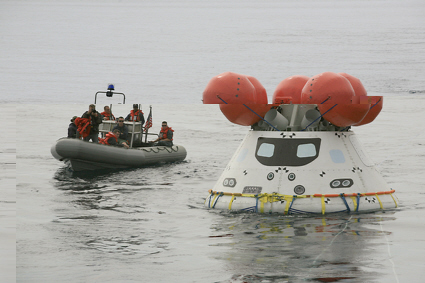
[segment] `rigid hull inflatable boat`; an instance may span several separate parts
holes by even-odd
[[[129,149],[121,147],[89,142],[74,138],[60,138],[51,148],[51,154],[57,159],[66,163],[74,171],[80,171],[106,169],[116,169],[138,167],[142,167],[162,163],[181,161],[185,159],[187,154],[186,150],[182,145],[164,146],[154,146],[147,142],[148,135],[159,136],[156,134],[148,133],[148,129],[152,126],[152,107],[150,107],[150,112],[146,125],[150,123],[150,125],[145,127],[141,122],[129,121],[124,122],[128,129]],[[103,120],[99,127],[99,132],[103,137],[108,133],[112,131],[117,124],[115,120]],[[123,104],[125,104],[125,94],[120,92],[116,92],[114,85],[109,84],[107,91],[98,91],[95,95],[95,102],[96,104],[98,94],[102,93],[109,97],[113,97],[113,95],[123,95]],[[112,104],[110,107],[112,111]]]
[[[70,165],[73,171],[93,170],[104,169],[113,169],[137,167],[142,167],[159,163],[181,161],[185,159],[187,153],[184,147],[179,145],[175,145],[171,147],[162,146],[140,147],[126,149],[122,147],[118,147],[83,141],[78,139],[64,138],[58,140],[56,144],[52,146],[51,151],[52,155],[57,159]]]
[[[232,73],[224,73],[212,79],[204,92],[204,103],[217,103],[225,116],[234,123],[251,127],[251,128],[215,185],[209,192],[204,204],[209,208],[228,210],[287,214],[353,212],[392,209],[398,207],[398,201],[393,191],[382,177],[364,151],[354,132],[350,131],[351,126],[370,123],[379,113],[382,106],[382,97],[371,97],[360,91],[359,81],[346,74],[337,74],[327,72],[308,79],[303,77],[300,84],[299,75],[285,80],[283,86],[274,93],[274,104],[264,104],[264,99],[255,96],[265,92],[260,84],[251,77]],[[246,96],[248,81],[254,90],[252,97]],[[347,92],[351,95],[350,99],[345,101],[341,98]],[[343,87],[334,81],[334,77],[343,82]],[[327,83],[331,84],[330,90],[326,87]],[[263,100],[261,104],[254,102]]]

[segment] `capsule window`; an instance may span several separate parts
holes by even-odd
[[[274,153],[275,147],[275,145],[273,144],[266,143],[262,143],[259,148],[257,152],[257,155],[263,157],[272,157]]]
[[[237,162],[241,162],[245,160],[246,156],[247,156],[248,150],[247,148],[244,148],[239,154],[237,158]]]
[[[334,163],[345,163],[345,158],[343,152],[341,150],[337,150],[338,149],[334,150],[330,150],[329,153],[331,158]]]
[[[312,157],[316,156],[316,148],[314,144],[310,143],[308,144],[302,144],[298,145],[297,152],[297,157],[302,158],[308,157]]]

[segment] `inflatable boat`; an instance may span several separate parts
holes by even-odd
[[[129,148],[122,147],[89,142],[76,138],[60,138],[51,148],[51,154],[57,159],[70,166],[70,170],[77,171],[95,170],[106,169],[117,169],[141,167],[162,163],[182,161],[186,158],[187,153],[185,148],[181,145],[165,146],[154,146],[146,141],[149,134],[158,137],[157,134],[148,133],[148,129],[152,126],[151,121],[152,106],[146,123],[151,125],[144,127],[141,122],[129,121],[124,122],[128,129],[128,139]],[[103,137],[114,128],[116,124],[116,120],[103,120],[99,127],[99,132]],[[113,84],[109,84],[107,91],[98,91],[95,95],[95,104],[98,94],[104,93],[108,98],[118,94],[123,96],[123,104],[125,104],[125,94],[120,92],[116,92]]]
[[[155,164],[180,161],[184,160],[187,154],[185,148],[179,145],[175,145],[171,147],[162,146],[140,147],[135,147],[128,149],[125,148],[83,141],[79,139],[63,138],[57,141],[51,148],[52,155],[57,159],[64,162],[69,165],[73,171],[93,170],[104,169],[118,169],[136,167],[142,167]]]
[[[273,104],[267,104],[267,98],[264,87],[253,77],[227,72],[211,79],[203,94],[203,103],[219,104],[222,112],[232,123],[252,127],[249,131],[213,188],[209,190],[204,205],[211,209],[265,213],[296,214],[325,214],[330,213],[372,211],[398,208],[398,200],[392,188],[390,188],[367,155],[351,127],[371,123],[382,109],[383,97],[367,96],[366,92],[358,79],[348,74],[326,72],[313,77],[297,76],[289,77],[280,83],[273,96]]]

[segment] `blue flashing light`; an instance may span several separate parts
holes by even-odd
[[[108,87],[108,91],[113,91],[114,89],[115,91],[114,86],[113,84],[109,84]]]

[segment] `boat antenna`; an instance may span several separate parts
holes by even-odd
[[[110,119],[111,117],[110,121],[112,119],[113,115],[112,108],[113,104],[110,104]],[[115,120],[115,119],[114,118],[114,120]]]

